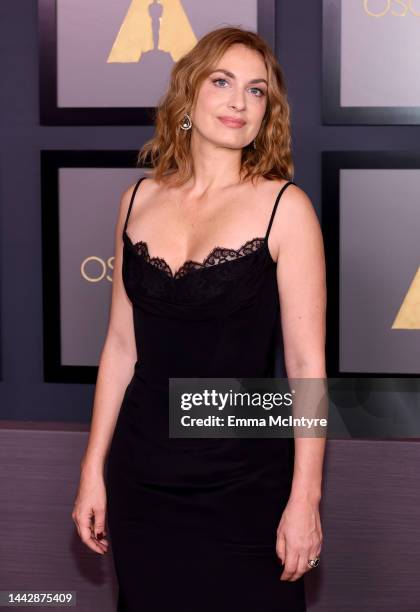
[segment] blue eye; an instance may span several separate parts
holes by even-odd
[[[261,97],[265,95],[265,93],[262,89],[254,87],[255,88],[251,88],[258,91],[259,91],[261,95],[257,97]]]
[[[211,82],[216,83],[220,81],[224,81],[227,82],[226,79],[220,78],[214,80]]]
[[[257,91],[260,92],[258,96],[257,94],[257,97],[262,97],[266,94],[265,93],[262,89],[255,87],[254,87],[250,89],[252,89]],[[223,81],[227,84],[227,80],[223,78],[218,78],[211,81],[215,84],[218,82]]]

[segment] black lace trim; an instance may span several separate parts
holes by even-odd
[[[168,276],[175,279],[180,278],[195,270],[220,264],[247,255],[260,249],[264,244],[266,238],[260,237],[256,237],[246,241],[238,250],[230,248],[215,246],[202,262],[198,262],[193,260],[188,260],[182,264],[180,268],[173,274],[171,268],[164,259],[156,256],[150,257],[147,242],[141,241],[135,243],[131,243],[139,255],[140,255],[149,263],[157,268]]]

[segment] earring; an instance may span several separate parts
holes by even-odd
[[[183,120],[181,124],[181,129],[186,130],[187,130],[191,129],[192,125],[192,123],[191,119],[188,114],[185,114]]]
[[[254,138],[253,143],[253,148],[256,149],[257,148],[256,145],[256,141]]]

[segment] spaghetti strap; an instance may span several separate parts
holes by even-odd
[[[135,196],[137,190],[139,186],[143,179],[148,177],[143,176],[139,179],[134,188],[132,194],[130,202],[128,209],[124,226],[124,232],[125,234],[128,222]]]
[[[287,187],[292,184],[296,184],[294,182],[290,180],[283,186],[277,196],[272,212],[267,230],[265,237],[266,242],[267,241],[271,228],[275,213],[280,199],[282,194]]]

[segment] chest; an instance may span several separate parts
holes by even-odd
[[[133,243],[125,232],[123,252],[123,281],[128,296],[134,304],[141,304],[145,298],[165,301],[169,303],[196,305],[218,302],[227,307],[234,301],[243,302],[255,299],[265,280],[275,281],[276,264],[272,259],[265,238],[257,237],[251,238],[238,249],[215,246],[202,261],[187,260],[174,273],[163,257],[150,257],[147,243],[143,241]]]

